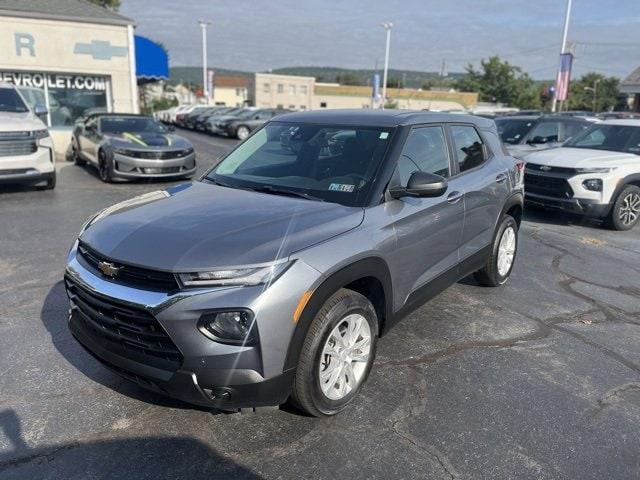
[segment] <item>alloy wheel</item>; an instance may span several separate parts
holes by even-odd
[[[619,212],[619,218],[621,223],[626,226],[633,224],[637,220],[640,215],[640,194],[633,192],[625,196],[620,207]]]
[[[516,245],[516,235],[513,227],[510,226],[504,230],[501,238],[498,249],[497,267],[499,275],[502,277],[506,276],[509,272],[514,261]]]
[[[237,133],[238,139],[242,140],[246,139],[249,135],[250,132],[249,131],[247,127],[241,126],[240,128],[239,126]]]
[[[360,385],[364,376],[371,351],[371,330],[366,318],[359,314],[350,314],[343,318],[330,333],[324,345],[320,359],[319,377],[321,389],[325,396],[331,400],[341,400]]]

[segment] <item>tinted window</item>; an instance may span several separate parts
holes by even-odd
[[[412,173],[419,171],[436,174],[445,177],[450,176],[448,151],[443,129],[440,127],[423,127],[413,129],[409,135],[406,142],[401,156],[398,161],[397,172],[399,176],[400,185],[406,186]]]
[[[323,200],[348,205],[360,205],[373,184],[376,172],[386,152],[392,131],[388,128],[348,127],[337,127],[333,125],[300,124],[285,122],[272,122],[252,136],[231,153],[208,175],[208,179],[234,187],[261,190],[276,194],[276,190],[285,190],[308,194]]]
[[[16,91],[12,88],[0,88],[0,111],[9,112],[27,112],[28,110],[26,106]]]
[[[100,119],[100,129],[104,133],[144,132],[164,133],[168,131],[162,124],[148,117],[104,117]]]
[[[475,128],[470,126],[453,125],[451,128],[460,172],[466,171],[481,165],[485,159],[485,152],[482,140]]]
[[[511,119],[507,118],[495,119],[495,121],[499,135],[502,141],[509,144],[519,144],[535,124],[535,120]]]
[[[562,142],[575,135],[588,127],[587,125],[571,121],[553,120],[555,121],[545,121],[538,123],[531,133],[530,139],[537,143]]]
[[[595,125],[567,142],[565,146],[570,147],[595,149],[633,153],[640,154],[640,127],[625,125],[602,125]]]

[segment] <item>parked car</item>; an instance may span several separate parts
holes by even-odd
[[[195,121],[198,116],[212,110],[217,107],[205,106],[198,106],[193,109],[183,117],[182,122],[182,127],[189,129],[194,129],[195,125]]]
[[[69,326],[75,338],[109,368],[147,388],[193,403],[223,409],[278,405],[290,398],[298,407],[314,416],[336,415],[355,397],[372,368],[378,337],[388,331],[402,316],[457,280],[473,272],[481,285],[498,286],[507,282],[515,261],[523,200],[522,163],[504,154],[493,122],[472,116],[415,112],[343,110],[285,114],[270,122],[231,152],[201,180],[144,195],[101,211],[85,224],[68,257],[65,282],[71,305]],[[291,127],[298,129],[305,142],[297,155],[281,147],[280,134]],[[327,138],[344,137],[344,145],[336,155],[326,148]]]
[[[594,123],[584,119],[575,117],[546,115],[524,116],[513,115],[495,119],[500,137],[510,154],[521,159],[532,152],[557,147],[569,138],[590,127]]]
[[[210,118],[223,116],[224,115],[231,115],[241,111],[245,108],[242,107],[216,107],[216,109],[211,111],[206,112],[202,114],[196,119],[195,124],[195,129],[198,131],[207,131],[208,125],[208,121]]]
[[[180,178],[189,178],[196,172],[196,159],[194,148],[188,140],[173,133],[170,129],[151,117],[127,114],[96,114],[75,125],[72,135],[70,159],[78,165],[90,164],[98,168],[100,179],[104,182],[111,182],[116,179],[159,178],[173,177]]]
[[[245,111],[233,116],[218,118],[213,125],[211,131],[216,134],[223,135],[242,140],[246,139],[252,131],[261,126],[266,122],[276,116],[285,113],[290,112],[290,110],[280,109],[258,109]]]
[[[551,208],[559,209],[587,216],[603,219],[607,225],[616,230],[628,230],[637,224],[640,211],[640,120],[608,120],[593,126],[565,143],[561,148],[532,154],[527,157],[525,178],[526,198],[528,202]]]
[[[0,184],[15,183],[25,183],[40,186],[46,189],[54,189],[56,184],[55,157],[52,141],[46,126],[39,117],[47,114],[46,107],[42,105],[36,105],[31,109],[21,94],[12,84],[0,82]]]

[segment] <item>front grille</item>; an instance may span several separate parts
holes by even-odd
[[[529,193],[565,199],[569,199],[573,197],[574,193],[566,178],[551,176],[535,175],[525,171],[524,181],[525,185],[525,193]]]
[[[559,167],[543,165],[531,163],[526,163],[525,170],[531,172],[531,173],[540,171],[548,173],[555,173],[564,174],[572,176],[577,174],[576,169],[567,167]]]
[[[140,170],[145,174],[166,174],[179,173],[182,169],[182,167],[168,167],[166,168],[142,168],[138,170]]]
[[[84,261],[83,265],[88,268],[95,274],[106,280],[122,285],[140,288],[153,291],[170,292],[177,290],[179,286],[174,274],[167,272],[157,271],[123,264],[116,261],[115,262],[94,250],[84,243],[80,243],[78,249],[80,259]],[[107,262],[121,268],[114,277],[108,277],[102,273],[99,266],[101,262]]]
[[[179,158],[184,157],[192,153],[193,153],[193,149],[180,149],[182,150],[158,151],[136,150],[126,150],[121,153],[124,155],[132,158],[147,159],[151,159],[158,160]]]
[[[76,325],[96,342],[111,352],[134,361],[165,370],[174,371],[178,369],[182,363],[183,359],[182,355],[176,346],[153,315],[145,310],[120,303],[116,300],[89,292],[67,276],[65,282],[73,313],[76,317]]]
[[[0,157],[16,156],[20,156],[29,155],[36,152],[38,147],[35,140],[8,140],[0,139]]]

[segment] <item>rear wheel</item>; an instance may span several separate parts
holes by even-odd
[[[113,180],[113,164],[111,160],[105,154],[104,150],[99,150],[99,176],[102,181],[106,183],[111,183]]]
[[[518,227],[514,218],[509,215],[505,215],[495,235],[491,254],[482,269],[474,273],[476,279],[481,285],[494,287],[506,283],[511,273],[515,260],[518,243],[518,236],[517,238]]]
[[[638,222],[640,218],[640,187],[633,185],[628,185],[621,192],[616,199],[610,213],[606,220],[607,225],[611,228],[617,230],[628,230],[634,227]]]
[[[75,165],[82,166],[86,165],[86,161],[81,158],[78,150],[75,144],[75,143],[72,142],[71,147],[71,161],[73,161]]]
[[[237,128],[236,133],[237,138],[241,140],[244,140],[249,136],[250,132],[249,128],[246,126],[242,125]]]
[[[378,320],[374,307],[368,299],[359,293],[345,289],[341,289],[329,298],[315,316],[307,333],[296,372],[292,394],[292,401],[300,409],[314,416],[328,416],[337,414],[353,400],[368,377],[375,355],[378,332]]]

